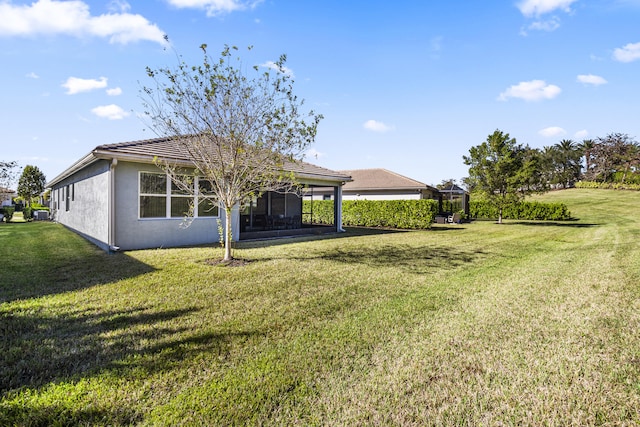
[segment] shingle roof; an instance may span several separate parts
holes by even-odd
[[[115,158],[119,160],[152,163],[156,157],[162,159],[175,160],[179,162],[189,163],[189,158],[180,144],[176,144],[173,138],[166,137],[102,145],[98,146],[87,155],[51,181],[48,185],[56,183],[85,166],[99,159],[108,159]],[[285,169],[295,173],[298,178],[316,179],[332,181],[350,181],[349,175],[334,171],[305,162],[285,163]]]
[[[152,139],[113,144],[102,145],[97,147],[94,151],[117,153],[117,154],[139,156],[152,158],[155,156],[161,158],[181,160],[187,162],[189,158],[180,145],[174,143],[172,138],[157,138]],[[286,162],[285,169],[292,172],[308,175],[314,175],[330,177],[337,177],[338,179],[349,180],[349,175],[344,174],[305,162]]]
[[[11,194],[15,194],[16,192],[17,191],[4,187],[0,187],[0,194],[5,195]]]
[[[436,191],[438,190],[426,184],[388,170],[381,168],[374,169],[344,170],[339,172],[351,176],[353,181],[346,183],[343,187],[343,191],[387,190],[409,190],[428,189]]]

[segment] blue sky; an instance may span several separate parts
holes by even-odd
[[[245,65],[264,64],[286,53],[295,80],[294,91],[307,105],[325,116],[307,161],[336,170],[382,167],[432,185],[449,178],[460,179],[468,174],[461,157],[496,129],[507,132],[520,143],[541,148],[566,138],[578,141],[618,132],[640,139],[640,0],[405,1],[197,0],[94,1],[0,0],[0,79],[2,98],[0,159],[38,166],[50,180],[98,145],[156,137],[139,117],[142,106],[138,91],[149,81],[144,68],[176,65],[175,48],[191,65],[201,62],[200,44],[207,43],[214,58],[226,44],[253,48],[249,53],[241,49]],[[166,49],[162,36],[168,34],[173,49]]]

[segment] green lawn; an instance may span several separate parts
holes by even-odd
[[[200,248],[137,251],[107,255],[56,224],[40,222],[0,224],[0,425],[440,425],[640,425],[640,193],[603,190],[569,190],[547,194],[536,199],[567,203],[577,220],[563,223],[507,222],[502,226],[487,221],[409,232],[379,232],[351,229],[341,237],[280,240],[241,245],[234,254],[251,262],[241,267],[210,266],[205,260],[222,255],[220,249]]]

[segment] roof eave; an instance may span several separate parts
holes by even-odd
[[[392,192],[403,191],[421,191],[428,190],[438,192],[438,190],[431,187],[426,186],[424,187],[356,187],[344,189],[347,191],[388,191]]]
[[[193,163],[183,159],[164,158],[146,155],[116,152],[111,150],[95,149],[47,183],[46,187],[49,188],[57,184],[82,169],[99,160],[109,160],[116,159],[119,161],[124,161],[140,163],[153,164],[161,163],[165,161],[186,167],[193,167]],[[341,183],[353,181],[350,177],[339,175],[328,175],[294,172],[295,177],[300,180],[316,183],[334,183],[339,182]]]
[[[72,175],[78,171],[86,167],[99,160],[94,154],[94,152],[90,152],[61,173],[45,184],[45,188],[50,188],[55,185]]]

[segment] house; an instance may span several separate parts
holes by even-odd
[[[13,204],[12,199],[16,196],[16,192],[13,190],[4,187],[0,187],[0,206],[10,206]]]
[[[351,177],[352,181],[346,182],[342,189],[342,196],[343,200],[356,200],[360,199],[375,200],[439,199],[439,190],[435,188],[423,183],[383,168],[376,168],[374,169],[344,170],[338,172]],[[308,192],[307,197],[313,196],[313,198],[328,199],[333,198],[331,188],[318,188]]]
[[[167,174],[155,165],[154,159],[169,159],[186,168],[193,166],[170,138],[151,139],[98,146],[47,184],[51,191],[50,204],[52,218],[105,250],[127,250],[218,243],[220,239],[218,224],[224,226],[225,216],[221,207],[206,198],[187,195],[173,187]],[[294,193],[283,194],[270,192],[264,194],[241,212],[238,206],[234,208],[232,218],[232,236],[235,241],[253,232],[252,237],[258,237],[261,232],[279,235],[305,231],[302,222],[302,196]],[[293,172],[298,182],[309,188],[318,186],[332,189],[335,201],[336,222],[331,231],[341,231],[341,186],[351,179],[347,175],[302,162],[290,165],[289,171]],[[190,201],[197,202],[197,207],[188,225],[184,216]],[[194,187],[206,193],[206,185],[195,177]]]
[[[4,187],[0,187],[0,222],[4,221],[4,212],[2,208],[6,206],[12,206],[12,198],[16,196],[14,191]]]

